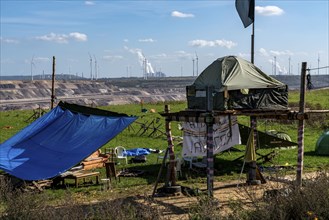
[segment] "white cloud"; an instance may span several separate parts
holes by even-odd
[[[1,59],[0,62],[2,64],[14,64],[15,62],[11,59]]]
[[[255,9],[256,13],[261,14],[259,15],[270,16],[278,16],[283,14],[284,13],[283,9],[280,8],[276,6],[267,6],[263,7],[259,6],[256,6]]]
[[[82,42],[85,41],[87,41],[87,35],[82,33],[74,32],[72,33],[70,33],[69,36],[71,39]]]
[[[74,32],[67,34],[59,34],[51,33],[46,35],[40,36],[35,37],[35,39],[45,41],[60,43],[68,43],[70,39],[71,40],[78,41],[80,42],[87,41],[87,35],[82,33]]]
[[[289,56],[294,55],[291,51],[287,50],[281,51],[276,51],[270,50],[270,53],[273,55],[277,56],[281,56],[288,55]]]
[[[67,35],[51,33],[46,35],[41,36],[37,36],[36,39],[38,40],[54,42],[61,43],[68,43],[67,37],[68,39]]]
[[[137,40],[140,42],[144,42],[153,43],[157,41],[151,38],[147,38],[149,39],[141,39]]]
[[[174,57],[179,59],[182,60],[192,59],[195,55],[182,50],[178,51],[175,51],[174,56]]]
[[[279,51],[270,50],[268,53],[267,50],[263,48],[260,48],[259,51],[260,55],[265,56],[263,57],[276,56],[292,56],[295,54],[289,50]]]
[[[95,2],[91,1],[85,1],[85,5],[95,5]]]
[[[126,46],[124,46],[124,49],[133,54],[137,54],[136,53],[141,51],[141,49],[137,48],[130,48]]]
[[[122,40],[127,43],[128,42],[130,41],[127,39]]]
[[[37,57],[33,58],[34,61],[39,62],[48,62],[51,60],[49,58],[45,57]]]
[[[152,56],[152,59],[167,59],[168,57],[168,55],[164,53],[160,53],[162,54],[159,54]]]
[[[260,47],[259,52],[262,56],[268,57],[269,55],[267,51],[265,50],[267,49],[261,48]]]
[[[185,18],[190,18],[195,16],[192,14],[188,14],[177,11],[173,11],[171,14],[172,17]]]
[[[180,50],[179,51],[175,51],[175,55],[176,54],[179,56],[190,56],[190,53],[185,52],[187,51]]]
[[[17,44],[20,42],[18,40],[12,39],[8,39],[0,37],[0,41],[3,43],[13,44]]]
[[[238,55],[239,57],[246,58],[250,56],[250,54],[248,53],[238,53]]]
[[[112,61],[117,60],[123,59],[123,56],[119,55],[106,55],[102,57],[104,60]]]
[[[189,42],[190,47],[191,46],[198,47],[215,47],[219,46],[221,47],[225,47],[229,49],[233,47],[237,46],[237,43],[236,43],[232,41],[228,41],[223,39],[224,40],[216,40],[212,41],[202,40],[193,40]]]

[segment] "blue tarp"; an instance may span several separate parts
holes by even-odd
[[[107,111],[96,109],[94,116],[92,108],[69,104],[67,105],[60,103],[58,106],[29,125],[12,137],[0,145],[0,169],[12,175],[24,180],[39,180],[51,178],[59,175],[77,164],[94,152],[113,138],[136,120],[136,117],[130,117],[126,115],[109,112],[105,114]],[[78,112],[82,109],[84,111]]]
[[[130,149],[125,151],[124,154],[126,156],[133,156],[146,155],[150,154],[150,150],[149,149],[141,148],[133,148],[135,149]]]

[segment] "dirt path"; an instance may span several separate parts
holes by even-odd
[[[245,179],[231,181],[219,182],[214,182],[214,198],[218,199],[219,205],[219,210],[221,215],[224,216],[233,211],[230,206],[234,201],[238,201],[243,203],[247,209],[253,207],[253,202],[260,199],[264,197],[264,193],[283,188],[288,186],[288,184],[292,184],[295,177],[295,175],[287,175],[276,180],[274,177],[270,178],[266,178],[267,183],[258,185],[245,185]],[[193,196],[186,196],[180,193],[180,195],[161,197],[156,197],[154,205],[158,207],[163,210],[165,218],[172,219],[189,219],[188,213],[190,208],[197,203],[199,197]],[[316,173],[308,173],[303,176],[305,178],[314,178],[316,175]],[[206,188],[203,188],[202,191],[206,191]]]

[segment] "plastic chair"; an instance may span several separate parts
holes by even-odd
[[[182,175],[182,171],[181,167],[183,162],[181,158],[176,158],[176,169],[177,177],[181,177]]]
[[[157,163],[159,163],[159,160],[162,161],[164,157],[164,155],[158,155],[157,158]],[[168,160],[168,155],[166,159]]]
[[[128,164],[127,159],[127,157],[125,153],[126,149],[125,148],[121,146],[117,146],[116,148],[115,146],[115,150],[116,158],[119,159],[125,159],[126,164]]]
[[[197,157],[187,156],[189,157],[183,157],[183,160],[187,162],[189,162],[189,167],[191,170],[193,162],[197,161]]]

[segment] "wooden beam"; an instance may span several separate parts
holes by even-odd
[[[212,96],[213,91],[213,87],[207,87],[207,95],[206,93],[207,99],[207,104],[206,109],[207,111],[205,120],[206,126],[207,138],[206,136],[207,150],[207,186],[208,196],[213,196],[213,192],[214,172],[214,146],[213,133],[213,129],[214,119],[212,114],[213,106],[213,94]]]
[[[176,173],[175,158],[174,149],[174,145],[171,132],[171,125],[170,121],[166,119],[165,124],[167,138],[168,146],[168,151],[170,160],[169,167],[167,174],[166,184],[164,184],[168,187],[170,182],[171,187],[176,185]],[[170,109],[170,107],[169,105],[165,105],[165,112],[169,113]]]

